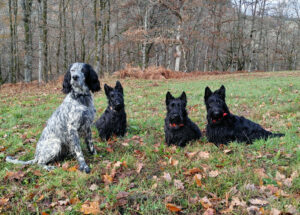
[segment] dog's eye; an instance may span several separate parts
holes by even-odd
[[[114,94],[111,94],[111,97],[114,98]]]
[[[173,103],[172,102],[171,107],[174,107],[176,105]]]

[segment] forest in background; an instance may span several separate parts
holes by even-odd
[[[144,70],[151,66],[163,67],[172,70],[185,72],[198,71],[264,71],[295,70],[299,69],[300,47],[300,2],[296,0],[285,1],[263,0],[83,0],[79,1],[65,0],[4,0],[0,4],[0,84],[8,82],[13,83],[20,81],[28,82],[35,80],[42,82],[47,82],[64,73],[70,64],[77,61],[84,62],[91,64],[100,76],[124,69],[128,66],[137,67]]]

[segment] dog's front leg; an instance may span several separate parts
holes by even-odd
[[[91,172],[90,171],[90,169],[86,163],[84,158],[83,155],[80,145],[80,139],[78,133],[76,129],[71,128],[69,131],[70,141],[71,147],[73,150],[76,156],[77,160],[79,164],[79,170],[81,171],[85,171],[87,173]]]
[[[85,142],[87,145],[88,151],[89,149],[90,154],[95,155],[97,154],[92,141],[92,134],[90,126],[89,128],[87,128],[85,135]]]

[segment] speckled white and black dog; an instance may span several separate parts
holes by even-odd
[[[75,63],[70,66],[64,77],[63,88],[63,92],[67,95],[62,103],[55,111],[49,119],[36,146],[36,150],[34,159],[29,161],[20,161],[7,156],[6,161],[9,162],[19,164],[32,164],[36,163],[43,166],[45,169],[50,170],[54,168],[53,166],[47,166],[50,162],[61,160],[69,155],[75,155],[78,161],[80,170],[89,173],[91,168],[86,164],[80,145],[80,137],[84,138],[88,149],[91,154],[96,154],[92,141],[91,126],[93,122],[96,110],[95,109],[91,92],[95,92],[100,90],[100,83],[97,74],[90,65],[83,63]]]

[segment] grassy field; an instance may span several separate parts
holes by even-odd
[[[64,95],[60,92],[61,82],[52,83],[42,87],[35,85],[5,85],[0,92],[0,214],[27,214],[31,213],[44,214],[141,214],[249,214],[277,214],[281,212],[295,214],[300,213],[300,97],[300,72],[278,72],[270,73],[235,74],[198,77],[194,79],[168,80],[121,80],[125,93],[126,110],[128,119],[128,133],[124,138],[101,142],[93,127],[93,138],[98,154],[94,156],[89,156],[85,145],[82,146],[88,164],[93,170],[88,175],[77,170],[77,161],[73,158],[56,164],[57,168],[51,172],[47,172],[37,166],[21,166],[5,163],[5,157],[10,154],[23,160],[33,159],[35,145],[47,120],[55,109],[62,102]],[[200,128],[204,135],[206,122],[206,112],[203,99],[205,86],[210,86],[212,90],[219,88],[221,84],[225,85],[227,92],[227,104],[232,113],[244,116],[260,124],[268,130],[285,133],[285,137],[257,141],[251,145],[234,143],[218,148],[204,138],[198,141],[192,142],[185,148],[167,147],[164,142],[163,126],[165,114],[165,95],[168,90],[175,96],[179,96],[183,90],[187,93],[189,116]],[[98,118],[108,105],[103,91],[94,95]],[[101,81],[101,86],[106,83],[115,85],[116,79],[109,78]]]

